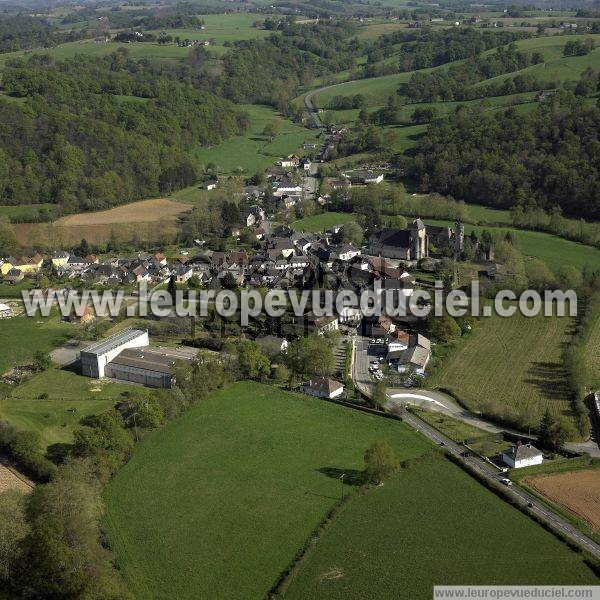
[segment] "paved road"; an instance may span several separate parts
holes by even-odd
[[[425,391],[413,392],[401,391],[390,389],[387,393],[388,401],[385,406],[389,411],[402,417],[404,421],[438,445],[444,445],[445,449],[452,454],[460,461],[468,465],[483,477],[490,481],[498,483],[501,478],[506,477],[496,466],[487,463],[475,456],[463,457],[464,448],[460,446],[427,424],[415,415],[403,409],[402,404],[398,395],[412,396],[411,400],[418,400],[420,395],[421,402],[426,403],[428,408],[445,404],[445,397],[441,398],[444,402],[440,402],[436,395]],[[595,557],[600,558],[600,545],[584,535],[567,521],[549,509],[535,498],[517,486],[513,485],[506,488],[507,493],[524,506],[530,505],[529,510],[552,525],[566,536],[575,540]],[[353,367],[353,376],[356,387],[369,397],[372,392],[373,385],[368,370],[369,363],[372,358],[368,353],[369,342],[367,338],[356,336],[355,341],[355,349]]]
[[[549,509],[534,497],[515,485],[514,485],[506,488],[507,493],[524,506],[530,505],[529,510],[552,525],[566,536],[575,540],[583,547],[597,558],[600,558],[600,545],[584,535],[567,521]],[[428,425],[411,413],[404,411],[402,417],[404,421],[436,443],[445,445],[445,449],[488,480],[498,482],[504,475],[495,468],[476,457],[470,456],[466,458],[461,456],[464,449]],[[395,408],[392,412],[397,412],[402,409]]]

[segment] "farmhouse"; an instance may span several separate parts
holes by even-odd
[[[502,459],[510,468],[520,468],[535,465],[540,465],[543,461],[543,456],[542,452],[529,443],[525,444],[518,442],[517,445],[512,447],[507,451],[502,454]]]
[[[300,385],[300,390],[304,393],[317,397],[330,398],[335,398],[340,396],[344,390],[344,386],[339,382],[329,378],[322,377],[317,379],[311,380],[304,382]]]

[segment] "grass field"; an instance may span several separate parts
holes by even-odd
[[[555,270],[563,266],[574,266],[581,269],[586,265],[593,266],[599,264],[600,258],[600,249],[594,247],[560,238],[547,233],[510,228],[483,226],[474,226],[466,223],[465,228],[466,235],[474,230],[479,233],[485,229],[493,232],[497,231],[503,235],[509,230],[514,237],[520,249],[525,255],[536,257],[547,263],[549,267]],[[446,225],[451,223],[450,221],[426,219],[426,223],[434,225]]]
[[[277,159],[284,157],[298,150],[304,142],[313,142],[316,138],[316,133],[301,126],[297,125],[286,119],[269,106],[244,105],[240,107],[249,114],[251,121],[251,127],[246,135],[234,137],[211,148],[201,148],[197,150],[196,155],[205,165],[212,162],[217,165],[219,173],[230,173],[241,169],[244,173],[252,174],[274,164]],[[271,142],[262,133],[266,123],[276,120],[281,126],[280,132]]]
[[[432,598],[432,585],[596,584],[598,580],[577,555],[523,514],[501,501],[453,464],[440,458],[417,462],[380,487],[352,497],[311,550],[283,596],[287,599],[397,598],[403,600],[421,600]]]
[[[600,297],[595,302],[594,314],[592,315],[590,328],[585,343],[585,359],[587,363],[587,372],[593,377],[589,384],[590,389],[600,389]]]
[[[349,213],[331,212],[326,212],[324,213],[318,214],[303,218],[292,223],[291,226],[294,230],[304,232],[321,232],[336,225],[342,225],[354,221],[355,219],[354,215]]]
[[[428,442],[399,422],[367,415],[316,399],[249,382],[240,382],[216,393],[171,424],[142,441],[129,464],[121,470],[106,489],[106,529],[129,587],[138,598],[216,598],[263,598],[341,494],[340,474],[352,475],[362,468],[364,450],[377,439],[388,439],[402,459],[419,455],[431,448]]]
[[[35,351],[40,350],[47,353],[70,336],[73,332],[72,325],[60,323],[57,314],[47,318],[33,318],[21,316],[0,320],[0,340],[2,340],[2,349],[0,353],[0,375],[16,364],[22,364],[30,361]]]
[[[8,217],[9,219],[15,217],[22,217],[26,216],[32,218],[36,216],[40,209],[51,209],[57,206],[54,204],[47,203],[43,204],[37,204],[14,206],[0,205],[0,217]]]
[[[516,415],[524,427],[537,426],[547,407],[555,415],[570,416],[570,407],[561,358],[563,347],[569,341],[570,318],[548,318],[541,315],[534,317],[526,317],[517,311],[512,317],[504,318],[496,315],[480,319],[468,339],[459,341],[456,346],[444,359],[441,365],[427,381],[427,387],[442,387],[450,390],[473,411],[483,410],[499,413],[506,407],[509,416]]]
[[[490,457],[498,454],[511,446],[511,444],[503,440],[501,435],[497,435],[441,413],[427,410],[415,407],[411,407],[411,412],[413,412],[423,420],[454,441],[458,443],[466,442],[472,448],[476,451],[486,456]]]
[[[44,446],[56,443],[68,443],[72,441],[72,433],[83,417],[98,413],[111,408],[124,392],[132,389],[131,385],[96,380],[81,376],[73,372],[53,367],[32,377],[14,389],[10,397],[0,401],[0,419],[9,421],[19,428],[36,431],[39,435]],[[47,394],[47,398],[39,398],[43,393]]]

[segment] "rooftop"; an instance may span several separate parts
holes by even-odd
[[[129,328],[121,331],[101,341],[91,345],[83,350],[81,351],[90,354],[102,355],[118,347],[134,340],[138,337],[147,333],[147,331],[138,329]]]

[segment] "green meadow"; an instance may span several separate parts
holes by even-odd
[[[540,259],[547,263],[553,270],[566,266],[574,266],[581,270],[587,265],[592,266],[600,264],[600,249],[594,247],[564,239],[547,233],[506,227],[477,226],[465,224],[465,233],[470,234],[473,230],[480,234],[485,228],[492,232],[496,231],[503,235],[509,231],[513,236],[522,252],[527,256],[532,256]],[[449,225],[450,221],[426,219],[427,223],[434,225]]]
[[[553,536],[516,509],[503,502],[452,463],[440,457],[416,462],[381,486],[352,496],[311,549],[291,579],[283,597],[290,600],[366,598],[396,598],[400,600],[423,600],[431,598],[434,585],[563,585],[597,584],[597,579],[578,554],[570,550]]]
[[[303,218],[292,223],[291,226],[295,231],[306,232],[322,232],[336,225],[342,225],[355,220],[354,215],[349,213],[333,212],[327,212],[318,214]]]
[[[141,441],[131,460],[108,486],[104,495],[106,508],[105,528],[126,581],[136,598],[220,599],[264,598],[319,523],[339,499],[342,492],[341,473],[354,478],[362,467],[364,451],[376,440],[388,440],[402,460],[417,456],[432,448],[427,441],[398,421],[379,418],[309,397],[250,382],[240,382],[213,394],[175,421]]]
[[[0,374],[5,372],[15,365],[26,363],[31,360],[35,351],[40,350],[44,352],[50,351],[73,334],[73,325],[61,323],[57,314],[47,317],[28,317],[23,315],[0,320],[0,340],[2,340],[2,351],[0,351]]]
[[[210,148],[199,148],[196,153],[197,157],[205,164],[214,163],[220,173],[232,173],[240,170],[245,173],[252,174],[273,165],[277,159],[284,157],[298,150],[304,142],[315,142],[317,133],[295,124],[282,116],[270,107],[255,105],[241,105],[239,106],[249,114],[251,122],[251,129],[243,136],[236,136],[222,143]],[[280,133],[271,141],[262,134],[265,124],[275,120],[280,126]]]

